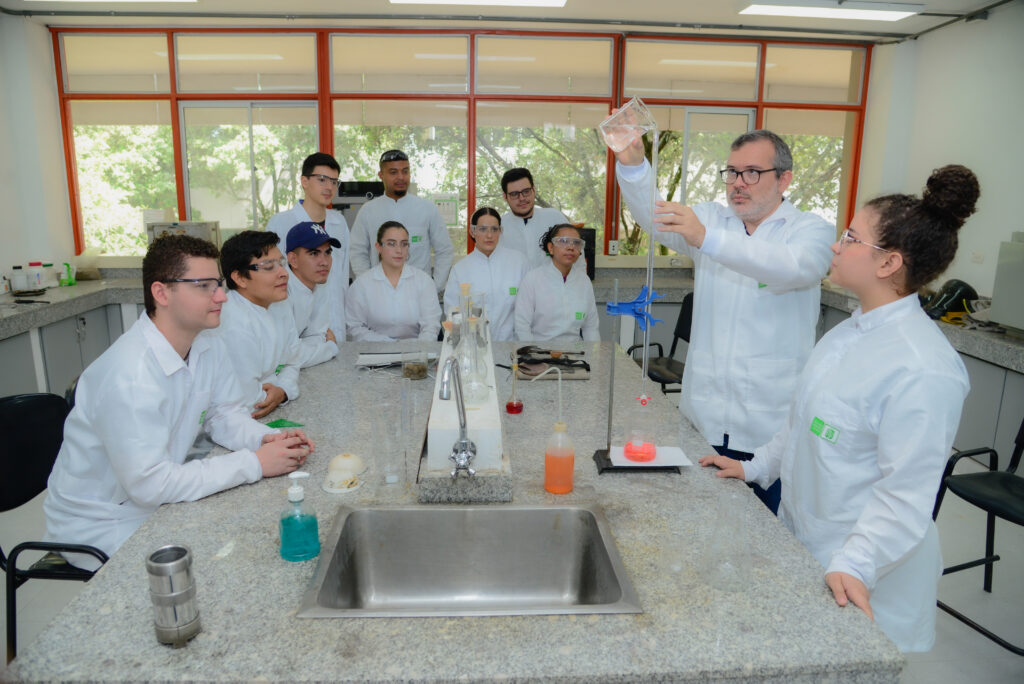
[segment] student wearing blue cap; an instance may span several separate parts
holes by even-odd
[[[340,241],[331,237],[321,225],[311,222],[300,222],[288,231],[286,243],[287,258],[292,276],[288,281],[288,294],[287,303],[291,306],[300,346],[300,367],[305,368],[322,363],[335,357],[338,352],[336,336],[330,325],[330,295],[326,285],[332,270],[334,250],[341,248]],[[339,330],[340,335],[344,338],[344,330]]]

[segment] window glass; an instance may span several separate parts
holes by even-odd
[[[61,37],[64,61],[65,87],[68,92],[170,92],[168,51],[168,41],[166,35],[96,35],[66,34]]]
[[[409,157],[415,194],[439,201],[448,208],[455,202],[455,211],[441,212],[450,218],[448,227],[457,255],[466,253],[467,152],[467,106],[465,102],[361,100],[339,100],[334,103],[335,155],[342,168],[340,176],[343,181],[378,181],[379,155],[390,149],[402,149]]]
[[[864,55],[864,49],[809,47],[783,47],[770,45],[767,49],[765,77],[766,83],[764,95],[766,100],[781,101],[856,103],[860,101],[860,89]]]
[[[478,93],[541,94],[552,93],[572,95],[610,95],[611,39],[532,39],[513,37],[479,37],[477,42],[476,89]]]
[[[98,248],[103,255],[144,255],[146,248],[145,221],[177,220],[177,203],[170,112],[168,101],[127,102],[99,101],[71,102],[71,120],[79,196],[86,248]]]
[[[626,44],[626,63],[624,79],[624,94],[630,97],[655,98],[753,100],[756,96],[758,46],[739,44],[685,43],[662,40],[629,40]]]
[[[263,229],[271,216],[294,205],[302,195],[299,182],[302,160],[318,149],[315,106],[255,104],[236,106],[185,106],[184,125],[190,216],[192,220],[219,221],[223,239],[242,229]]]
[[[186,92],[313,92],[316,88],[315,36],[311,35],[291,34],[226,35],[205,34],[201,35],[180,35],[176,37],[177,75],[179,90]]]
[[[439,37],[427,36],[373,36],[344,34],[331,37],[332,89],[336,92],[395,92],[468,93],[468,36]]]
[[[852,165],[852,144],[857,117],[854,112],[777,109],[767,109],[765,115],[764,126],[778,134],[790,145],[794,162],[793,181],[785,195],[799,210],[815,212],[834,224],[841,215],[844,221],[849,200]]]
[[[586,227],[597,229],[597,244],[603,245],[607,149],[597,133],[596,125],[607,116],[607,105],[585,103],[532,103],[484,101],[477,104],[476,207],[491,206],[503,214],[508,208],[501,191],[500,178],[507,169],[526,166],[531,171],[536,189],[536,205],[556,207],[572,222],[584,222]]]

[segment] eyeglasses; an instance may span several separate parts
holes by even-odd
[[[306,176],[306,177],[318,180],[320,183],[329,184],[336,188],[339,186],[340,180],[339,178],[334,178],[321,174],[313,174]]]
[[[382,154],[378,163],[383,163],[397,161],[408,161],[408,156],[400,150],[389,150]]]
[[[408,249],[410,245],[409,241],[387,240],[380,244],[383,246],[392,249],[396,248],[403,249]]]
[[[573,247],[578,250],[582,249],[585,243],[583,239],[564,236],[560,236],[552,238],[552,242],[565,248]]]
[[[527,198],[531,196],[534,192],[535,188],[531,186],[525,189],[518,191],[511,191],[506,193],[506,196],[512,199]]]
[[[202,278],[196,279],[180,278],[163,280],[164,283],[189,283],[193,285],[202,293],[212,297],[216,292],[224,286],[225,278]]]
[[[489,225],[484,225],[478,224],[471,226],[474,232],[477,232],[483,234],[489,234],[487,233],[496,234],[501,233],[502,229],[500,225],[495,226]]]
[[[849,229],[845,229],[838,239],[841,252],[845,244],[853,243],[862,244],[880,251],[887,252],[887,253],[893,251],[874,244],[866,242],[850,235]]]
[[[279,267],[284,269],[286,262],[286,258],[282,257],[278,259],[271,259],[263,260],[247,266],[247,270],[256,271],[272,272]]]
[[[741,171],[731,168],[720,170],[720,176],[723,182],[728,185],[734,184],[739,177],[742,177],[745,184],[752,185],[758,183],[761,174],[774,171],[778,172],[779,168],[759,169],[745,169]]]

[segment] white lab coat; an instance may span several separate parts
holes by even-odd
[[[499,244],[488,257],[478,250],[474,250],[454,265],[450,273],[444,296],[445,311],[449,312],[459,304],[460,284],[471,283],[471,292],[483,292],[486,296],[485,302],[492,341],[503,341],[514,340],[514,310],[518,288],[528,269],[525,257],[518,252],[504,247]]]
[[[329,236],[339,240],[342,248],[333,248],[333,259],[331,271],[325,286],[330,295],[329,305],[330,309],[330,328],[337,335],[346,328],[345,313],[345,298],[349,283],[349,260],[351,240],[348,226],[341,212],[336,210],[327,210],[324,226]],[[282,255],[286,253],[287,232],[299,223],[312,221],[300,202],[290,210],[275,214],[268,222],[266,229],[275,232],[281,239],[279,246]]]
[[[570,222],[562,212],[555,208],[535,206],[532,217],[525,219],[517,216],[510,211],[505,212],[501,218],[502,232],[499,245],[518,251],[526,257],[529,270],[542,266],[549,261],[549,257],[541,248],[539,243],[541,238],[547,230],[556,225]],[[581,263],[582,258],[576,262]]]
[[[836,239],[834,226],[814,214],[798,210],[787,199],[749,235],[731,208],[710,201],[691,207],[707,230],[701,250],[688,245],[682,235],[670,232],[654,233],[658,241],[693,258],[695,265],[694,305],[692,330],[682,384],[680,409],[712,445],[722,444],[725,433],[729,435],[729,448],[749,453],[769,440],[783,424],[797,378],[813,346],[820,305],[820,281],[827,273],[832,257],[830,246]],[[651,168],[647,162],[641,167],[618,167],[617,174],[623,197],[639,224],[649,231],[651,224],[650,198]]]
[[[235,290],[230,290],[221,312],[221,324],[215,331],[230,351],[231,364],[245,397],[246,406],[253,407],[267,398],[262,384],[269,383],[284,389],[288,401],[299,397],[298,379],[301,354],[295,322],[288,301],[276,302],[265,308],[251,302]]]
[[[420,270],[405,263],[397,287],[393,287],[379,264],[355,280],[349,292],[348,333],[353,341],[393,341],[403,339],[417,339],[425,341],[436,341],[440,327],[441,309],[430,277]]]
[[[195,500],[237,485],[260,480],[262,471],[255,453],[264,435],[274,431],[251,419],[241,389],[228,369],[228,353],[216,337],[203,332],[194,340],[186,364],[145,313],[137,322],[81,374],[77,387],[75,405],[65,423],[63,444],[49,478],[44,510],[46,518],[46,540],[93,545],[110,555],[163,503]],[[233,453],[185,462],[187,453],[201,430]],[[70,561],[83,568],[94,569],[100,564],[90,556],[70,554]]]
[[[409,232],[410,246],[408,264],[432,276],[435,282],[435,292],[441,292],[445,286],[454,256],[454,249],[450,236],[438,209],[431,200],[408,194],[398,200],[394,200],[385,195],[372,199],[360,208],[352,229],[351,263],[353,272],[357,278],[380,262],[375,246],[379,227],[386,221],[393,220],[402,223]],[[433,269],[431,265],[431,249],[433,249]]]
[[[584,271],[573,268],[564,282],[561,273],[549,259],[548,263],[528,272],[521,282],[516,298],[514,320],[516,339],[523,341],[575,341],[581,338],[586,341],[600,341],[598,316],[592,284]]]
[[[744,466],[746,479],[767,486],[781,475],[782,491],[779,517],[827,570],[848,573],[862,580],[872,593],[870,599],[877,623],[903,651],[927,651],[933,647],[937,589],[942,569],[939,539],[930,515],[969,386],[964,365],[941,331],[922,311],[915,294],[862,314],[861,309],[821,338],[804,369],[784,428]]]
[[[286,302],[291,308],[299,341],[300,351],[299,368],[306,368],[322,363],[335,357],[339,351],[336,343],[326,339],[326,332],[329,327],[330,305],[330,294],[325,284],[315,284],[312,291],[293,273],[288,280],[288,298]],[[340,335],[344,338],[344,328],[334,335]]]

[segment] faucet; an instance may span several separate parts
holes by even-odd
[[[452,394],[451,388],[454,384],[460,431],[459,439],[453,446],[449,459],[454,462],[455,467],[451,472],[451,478],[455,479],[459,472],[464,472],[470,477],[475,476],[475,470],[469,466],[476,454],[476,445],[468,439],[467,424],[462,388],[460,367],[457,358],[453,355],[448,357],[442,369],[441,380],[438,397],[442,400],[449,400]]]

